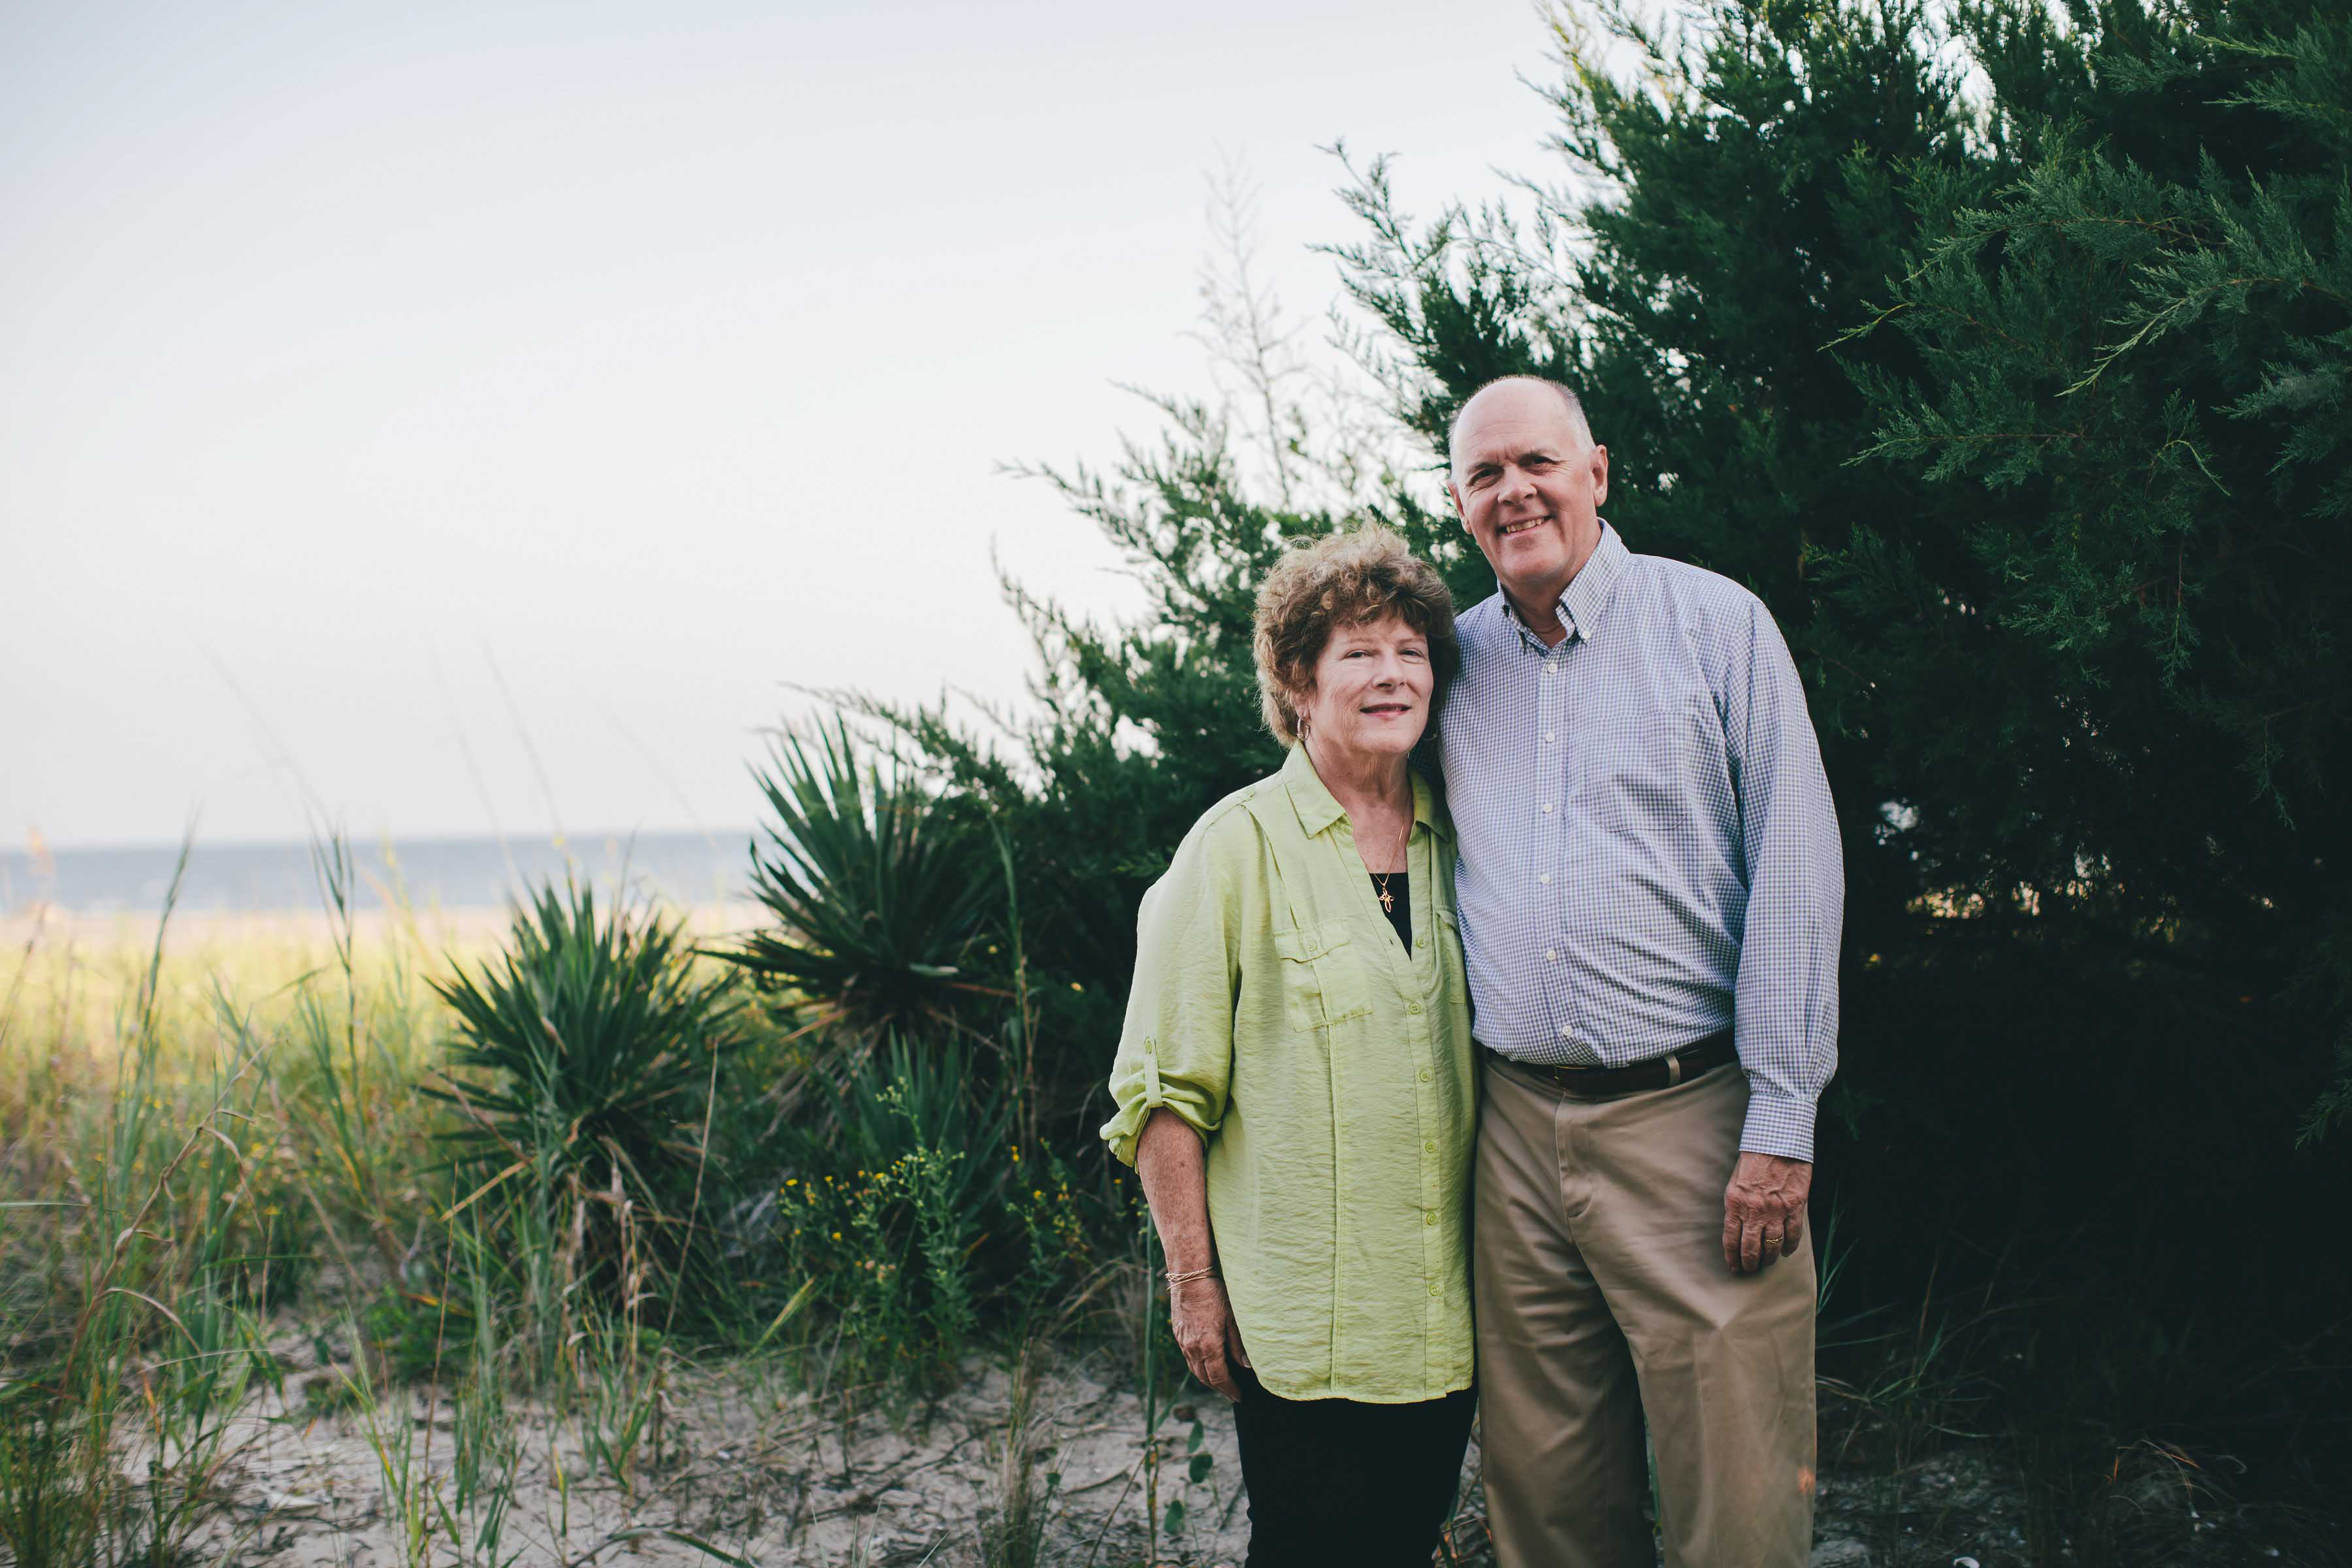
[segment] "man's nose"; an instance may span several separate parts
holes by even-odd
[[[1528,472],[1513,468],[1507,468],[1497,489],[1498,498],[1507,500],[1523,498],[1533,493],[1532,479]]]

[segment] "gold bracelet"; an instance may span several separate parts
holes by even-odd
[[[1167,1271],[1165,1278],[1171,1288],[1195,1279],[1216,1277],[1217,1271],[1215,1266],[1212,1265],[1196,1269],[1183,1272]]]

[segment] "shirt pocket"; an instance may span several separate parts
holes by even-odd
[[[1596,732],[1591,762],[1609,795],[1635,809],[1682,810],[1695,781],[1722,772],[1724,745],[1722,720],[1705,691],[1681,691],[1615,716]]]
[[[1286,1020],[1294,1029],[1318,1030],[1372,1012],[1371,994],[1362,969],[1363,955],[1348,923],[1334,921],[1274,934],[1275,946],[1282,961],[1282,987]]]

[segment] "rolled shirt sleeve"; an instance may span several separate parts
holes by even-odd
[[[1239,968],[1240,885],[1229,859],[1213,854],[1206,822],[1184,840],[1164,876],[1147,892],[1139,909],[1137,968],[1109,1084],[1117,1111],[1100,1131],[1116,1158],[1132,1167],[1138,1139],[1152,1110],[1164,1107],[1183,1120],[1205,1142],[1217,1130],[1224,1115],[1232,1079],[1234,1008]]]
[[[1838,974],[1843,891],[1842,851],[1835,813],[1797,670],[1781,635],[1760,602],[1753,601],[1746,668],[1726,682],[1725,717],[1748,884],[1736,989],[1735,1041],[1751,1089],[1740,1150],[1811,1161],[1817,1101],[1837,1066]]]

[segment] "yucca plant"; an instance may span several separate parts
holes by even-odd
[[[497,961],[432,984],[457,1016],[457,1032],[442,1080],[422,1091],[459,1109],[459,1125],[446,1135],[468,1194],[457,1206],[488,1200],[518,1228],[506,1255],[526,1274],[526,1294],[545,1306],[604,1259],[622,1205],[682,1246],[686,1228],[660,1223],[687,1219],[706,1156],[695,1117],[697,1094],[710,1088],[720,1057],[741,1045],[730,973],[698,974],[680,921],[620,900],[600,910],[593,889],[571,882],[543,886],[513,913],[509,946]]]
[[[752,893],[774,921],[725,954],[786,1005],[810,1008],[802,1026],[831,1030],[868,1045],[894,1028],[936,1033],[980,995],[999,994],[968,971],[970,955],[1003,884],[982,836],[898,765],[864,755],[844,722],[773,732],[767,764],[754,773],[772,816],[753,850]]]

